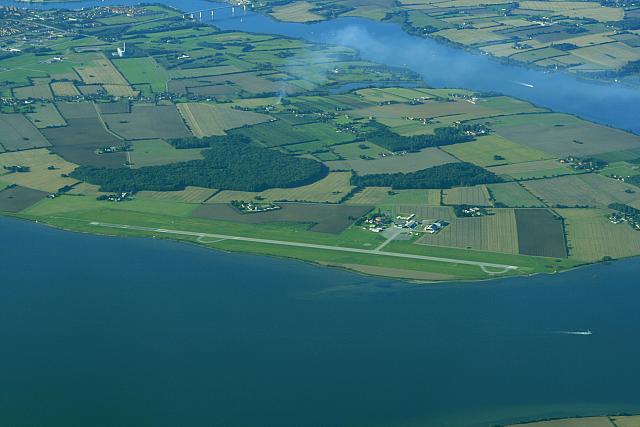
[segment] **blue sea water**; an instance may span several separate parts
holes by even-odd
[[[111,238],[71,233],[0,217],[0,411],[0,425],[7,426],[302,426],[488,426],[495,422],[562,415],[639,412],[640,350],[637,303],[640,293],[637,283],[640,261],[636,259],[589,267],[558,275],[498,280],[490,282],[420,285],[363,276],[293,261],[218,252],[165,240]],[[588,330],[593,335],[572,335],[564,332]]]

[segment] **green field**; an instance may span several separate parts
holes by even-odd
[[[526,180],[568,175],[576,173],[574,170],[565,165],[563,165],[556,160],[543,160],[539,161],[536,161],[499,166],[495,166],[487,168],[498,175],[517,180]]]
[[[18,114],[0,114],[0,145],[7,151],[29,150],[27,149],[46,147],[51,145],[33,124],[22,115]]]
[[[489,126],[498,134],[516,143],[547,153],[557,158],[563,158],[567,156],[587,156],[607,152],[638,148],[640,141],[640,137],[623,131],[604,126],[594,124],[569,115],[553,113],[520,115],[501,117],[493,120]],[[608,141],[606,145],[601,142]]]
[[[617,202],[622,203],[632,203],[640,198],[637,187],[596,174],[582,174],[555,178],[529,181],[522,183],[526,189],[550,206],[565,207],[605,207],[611,203]]]
[[[133,150],[129,154],[134,167],[139,168],[139,167],[159,165],[184,161],[201,159],[201,149],[188,149],[178,150],[164,141],[159,139],[153,139],[149,140],[141,140],[133,143]]]
[[[333,170],[341,170],[348,169],[353,170],[362,175],[384,173],[407,172],[411,172],[439,165],[450,163],[458,163],[457,159],[441,149],[433,147],[434,148],[427,148],[415,153],[395,154],[386,154],[389,152],[383,149],[379,150],[372,149],[368,150],[366,156],[374,157],[370,159],[364,159],[360,158],[349,160],[341,160],[327,163]],[[337,152],[343,145],[332,148]],[[379,155],[385,153],[384,157]]]
[[[134,104],[130,113],[103,114],[102,119],[110,130],[124,139],[133,140],[163,138],[181,138],[188,137],[192,135],[174,105],[164,105]]]
[[[13,92],[14,96],[19,99],[42,99],[53,100],[53,94],[49,85],[45,84],[41,84],[39,85],[35,85],[22,87],[14,89]]]
[[[567,231],[567,237],[571,255],[577,259],[591,262],[600,260],[606,256],[617,258],[632,256],[640,252],[640,233],[631,229],[628,224],[612,224],[607,218],[609,211],[605,209],[558,209],[557,212],[564,218]]]
[[[540,151],[513,142],[495,134],[478,138],[476,141],[444,147],[443,149],[463,161],[472,162],[481,166],[489,166],[527,162],[548,159],[553,157]]]
[[[487,186],[490,194],[496,206],[515,207],[542,207],[545,205],[520,184],[515,182],[506,182],[508,183],[491,184]]]
[[[133,85],[138,84],[150,84],[153,92],[158,93],[166,92],[169,79],[169,73],[160,65],[156,61],[153,57],[144,57],[140,58],[125,58],[112,61],[116,67],[129,83]]]
[[[55,105],[51,103],[45,104],[36,104],[34,112],[24,115],[38,128],[43,128],[65,126],[66,122],[57,109]]]

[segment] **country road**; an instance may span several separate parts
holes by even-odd
[[[222,240],[233,240],[257,243],[306,248],[327,250],[381,256],[449,263],[453,264],[470,265],[479,267],[488,274],[501,274],[511,270],[518,270],[517,266],[458,259],[446,258],[421,255],[387,252],[382,251],[378,249],[363,249],[306,243],[275,240],[236,236],[186,231],[144,227],[130,225],[95,222],[91,222],[90,225],[100,227],[168,234],[197,237],[198,239],[207,238]],[[491,271],[486,269],[489,268],[500,269],[500,271]]]

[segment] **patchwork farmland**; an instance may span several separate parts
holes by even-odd
[[[631,225],[610,222],[610,202],[640,207],[639,187],[634,180],[640,160],[640,137],[500,95],[459,89],[429,89],[415,73],[362,60],[354,49],[274,36],[227,31],[201,26],[173,10],[158,6],[141,6],[139,15],[126,16],[108,9],[90,30],[79,11],[42,11],[53,16],[58,12],[81,37],[43,43],[61,60],[38,62],[31,53],[0,59],[0,91],[7,100],[0,115],[0,211],[76,230],[91,231],[92,221],[161,229],[170,229],[366,250],[357,256],[329,250],[295,252],[263,243],[248,249],[253,252],[284,255],[397,276],[478,279],[499,275],[557,271],[607,256],[618,257],[640,254]],[[470,41],[473,32],[496,44],[476,46],[498,55],[512,51],[488,22],[468,31],[457,29],[457,22],[426,16],[420,6],[382,0],[365,5],[354,4],[354,12],[379,19],[378,3],[409,10],[409,21],[438,26],[441,37]],[[273,12],[281,19],[308,21],[322,15],[313,2],[278,5]],[[550,46],[511,52],[522,60],[561,60],[560,49]],[[587,35],[575,36],[575,55],[591,64],[604,61],[593,50]],[[195,239],[198,243],[230,250],[247,250],[249,245],[234,241],[212,243]],[[527,20],[512,20],[511,30],[528,34]],[[379,87],[335,91],[361,81]],[[454,0],[450,7],[468,7],[468,0]],[[604,234],[602,245],[591,245],[590,238]],[[593,169],[574,167],[580,162],[597,164]],[[627,51],[617,48],[615,61],[620,61]],[[149,235],[154,233],[129,230],[122,234]],[[116,51],[126,39],[128,53]],[[510,267],[487,269],[485,263]],[[425,262],[424,256],[447,260]],[[575,4],[566,14],[578,14]],[[613,238],[624,247],[614,248]]]

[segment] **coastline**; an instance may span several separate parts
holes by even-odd
[[[580,81],[591,83],[597,83],[605,85],[612,85],[619,84],[634,90],[640,90],[640,81],[634,84],[628,81],[624,75],[615,77],[611,77],[599,76],[603,73],[574,73],[567,70],[567,68],[555,68],[541,66],[533,62],[526,62],[513,59],[509,57],[499,57],[476,48],[470,47],[445,38],[440,36],[434,36],[430,33],[422,34],[410,31],[405,22],[393,19],[399,15],[393,14],[384,19],[375,19],[361,15],[350,15],[331,17],[323,19],[311,20],[302,22],[282,20],[275,16],[267,10],[259,8],[252,8],[253,12],[262,14],[276,21],[284,23],[293,23],[306,25],[310,25],[342,18],[356,18],[368,20],[374,22],[397,25],[404,32],[410,36],[419,38],[432,40],[443,45],[448,46],[473,54],[485,57],[502,64],[549,73],[561,73],[572,77]],[[219,0],[231,4],[235,3],[231,0]],[[213,3],[216,0],[206,0]]]
[[[80,228],[62,227],[42,219],[30,218],[25,215],[2,213],[3,217],[19,220],[67,232],[95,236],[115,238],[138,238],[156,240],[163,240],[193,245],[204,249],[218,251],[225,253],[243,254],[280,259],[292,260],[324,268],[336,269],[367,277],[374,277],[386,279],[399,280],[409,283],[425,285],[440,284],[486,283],[508,278],[517,278],[538,277],[544,275],[554,275],[571,272],[580,269],[601,264],[609,264],[616,261],[635,258],[637,256],[593,262],[583,262],[571,265],[555,271],[541,271],[507,274],[497,274],[490,276],[469,278],[459,277],[452,277],[440,279],[415,279],[416,274],[431,275],[435,277],[441,273],[431,273],[418,270],[398,270],[398,274],[390,275],[372,273],[379,267],[353,264],[353,265],[328,262],[286,254],[272,253],[268,251],[258,249],[252,250],[217,247],[211,244],[219,242],[203,242],[196,239],[173,237],[166,234],[155,234],[138,230],[120,230],[119,234],[115,233],[92,231],[85,230]],[[402,272],[407,272],[409,277],[403,276]]]

